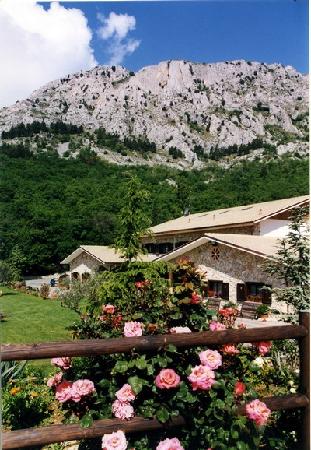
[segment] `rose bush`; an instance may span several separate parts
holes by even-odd
[[[285,439],[280,428],[276,427],[276,421],[280,420],[281,414],[270,414],[268,408],[257,399],[262,396],[288,393],[289,374],[284,374],[284,378],[276,372],[269,342],[258,344],[232,344],[181,349],[168,345],[154,351],[137,353],[105,355],[92,358],[73,358],[64,365],[58,364],[58,372],[49,383],[55,394],[64,387],[64,394],[60,399],[69,420],[74,416],[78,417],[83,425],[89,425],[93,419],[116,417],[128,421],[134,416],[157,419],[164,424],[179,415],[184,416],[187,426],[176,429],[165,428],[149,433],[142,432],[124,436],[120,434],[104,435],[101,448],[125,448],[139,450],[171,449],[200,450],[212,449],[217,450],[233,449],[250,450],[261,448],[285,449]],[[210,330],[215,333],[234,325],[235,312],[230,310],[220,314],[217,321],[203,299],[202,282],[206,282],[190,261],[184,260],[175,266],[156,263],[147,265],[134,263],[100,275],[89,296],[84,299],[87,308],[81,311],[81,320],[73,325],[74,335],[79,338],[99,338],[120,337],[127,335],[130,340],[133,336],[204,331]],[[71,389],[79,381],[88,380],[95,385],[76,403]],[[247,416],[237,414],[237,408],[242,402],[247,404]],[[259,357],[265,361],[260,367],[254,362]]]

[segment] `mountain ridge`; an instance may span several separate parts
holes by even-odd
[[[27,98],[0,110],[0,132],[5,131],[21,123],[29,123],[42,120],[48,124],[59,121],[82,126],[88,134],[82,142],[104,158],[119,163],[131,161],[138,164],[140,160],[154,164],[172,163],[183,166],[200,167],[210,156],[238,154],[239,147],[248,146],[262,154],[265,144],[275,149],[278,154],[289,152],[307,153],[308,127],[308,76],[300,73],[290,66],[240,60],[215,63],[196,63],[180,60],[172,60],[145,67],[135,73],[120,66],[99,66],[84,72],[78,72],[48,83],[35,91]],[[134,151],[126,154],[100,145],[93,132],[102,127],[109,134],[117,135],[121,143],[126,139],[145,140],[155,144],[157,150],[143,155]]]

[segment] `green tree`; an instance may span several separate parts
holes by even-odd
[[[273,290],[277,300],[282,301],[294,307],[295,311],[297,311],[309,308],[310,302],[309,269],[309,240],[308,227],[306,223],[307,212],[306,208],[301,208],[294,213],[289,228],[289,232],[287,236],[279,242],[281,245],[275,260],[269,263],[265,266],[265,270],[269,273],[284,281],[285,288],[278,288]]]
[[[25,267],[26,261],[26,259],[22,251],[18,245],[15,245],[13,248],[8,260],[8,265],[9,265],[13,280],[11,281],[18,281],[21,279],[23,271]]]
[[[149,218],[145,211],[145,208],[150,195],[148,191],[144,189],[140,179],[136,176],[130,176],[126,186],[126,192],[124,198],[124,205],[121,210],[118,217],[119,221],[119,231],[115,241],[115,246],[125,258],[129,261],[136,258],[140,254],[144,253],[141,243],[141,238],[147,231],[151,223]]]
[[[191,199],[192,190],[190,185],[185,179],[181,178],[182,179],[178,180],[177,186],[176,197],[176,202],[178,206],[180,214],[184,214],[188,212],[190,213],[190,208],[191,204],[190,197]]]

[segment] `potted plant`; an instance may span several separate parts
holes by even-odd
[[[267,320],[268,316],[270,312],[270,308],[266,305],[264,304],[260,304],[256,310],[257,319],[258,318],[262,318],[263,320]]]

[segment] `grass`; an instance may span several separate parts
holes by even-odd
[[[44,299],[4,287],[1,287],[3,294],[0,298],[0,311],[5,317],[1,324],[1,339],[2,343],[28,343],[69,340],[71,337],[70,331],[65,329],[77,319],[77,314],[70,310],[62,307],[59,300]]]
[[[1,287],[3,294],[0,298],[0,312],[5,316],[4,320],[0,323],[0,337],[1,343],[34,343],[52,341],[61,341],[71,339],[71,333],[66,328],[74,322],[78,317],[76,313],[68,309],[62,307],[59,300],[44,299],[4,287]],[[51,369],[50,360],[36,360],[28,363],[32,365],[41,368],[45,374],[49,373]]]

